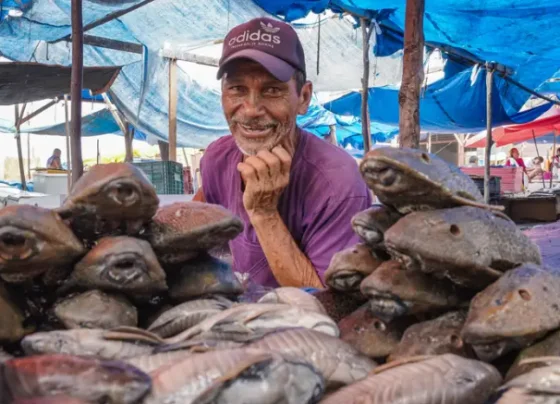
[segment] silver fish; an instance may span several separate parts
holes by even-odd
[[[286,304],[299,307],[304,310],[317,312],[323,314],[327,314],[325,309],[319,300],[313,295],[295,287],[279,287],[269,292],[263,296],[258,300],[258,303],[275,303]]]
[[[555,404],[559,402],[560,398],[560,364],[556,363],[548,366],[533,369],[527,373],[522,374],[506,383],[498,389],[493,400],[489,403],[502,404]]]

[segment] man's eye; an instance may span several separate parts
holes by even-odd
[[[230,91],[235,92],[243,92],[243,90],[244,90],[242,86],[230,86],[229,89]]]
[[[281,90],[280,88],[276,87],[268,87],[267,89],[266,87],[265,93],[271,95],[276,95],[280,94]]]

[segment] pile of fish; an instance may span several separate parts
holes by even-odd
[[[365,181],[383,203],[357,215],[351,224],[364,242],[335,255],[324,278],[329,288],[310,294],[292,287],[253,291],[237,279],[228,261],[214,252],[243,231],[241,220],[219,206],[195,201],[161,206],[153,186],[136,166],[118,163],[94,166],[74,186],[62,208],[51,210],[21,204],[0,209],[0,390],[0,404],[77,404],[81,403],[142,404],[258,404],[355,403],[460,404],[540,402],[560,395],[550,382],[560,363],[560,271],[542,267],[539,251],[496,206],[485,205],[476,186],[457,169],[431,155],[408,149],[377,149],[368,154],[360,167]],[[518,358],[502,360],[521,351]]]
[[[381,203],[355,216],[351,223],[362,243],[335,254],[325,275],[328,288],[364,301],[362,306],[338,322],[341,338],[378,363],[386,362],[365,379],[339,390],[323,401],[330,403],[534,403],[560,403],[560,390],[556,385],[560,367],[560,269],[544,266],[539,249],[496,205],[487,205],[474,182],[457,168],[431,154],[412,149],[380,148],[367,153],[360,166],[363,178]],[[472,382],[477,388],[466,389]]]

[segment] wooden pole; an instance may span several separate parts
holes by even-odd
[[[428,137],[427,148],[428,153],[431,153],[432,151],[432,141],[431,137],[432,137],[430,133],[428,133]]]
[[[362,126],[362,131],[364,146],[364,154],[368,152],[371,148],[371,127],[370,122],[368,101],[369,77],[369,69],[370,65],[369,56],[369,46],[371,35],[373,31],[373,24],[368,28],[367,20],[364,18],[360,19],[362,29],[363,51],[363,67],[362,90],[361,116]]]
[[[64,103],[65,121],[66,143],[67,172],[67,189],[68,195],[72,187],[71,164],[71,152],[70,133],[71,131],[69,121],[68,100],[68,96],[64,94]]]
[[[30,179],[31,179],[31,150],[30,152],[31,147],[30,136],[32,134],[28,133],[27,134],[27,178]]]
[[[133,159],[133,143],[134,131],[135,129],[130,127],[130,125],[126,125],[126,130],[124,134],[125,136],[125,162],[132,163]]]
[[[166,142],[159,140],[158,139],[158,144],[160,151],[160,156],[162,161],[169,161],[169,144]]]
[[[336,125],[329,125],[329,130],[330,128],[329,135],[329,142],[334,145],[337,146],[338,146],[338,142],[336,134]],[[371,140],[371,137],[370,138]]]
[[[19,105],[15,103],[15,120],[16,136],[15,134],[17,148],[19,168],[20,174],[20,178],[22,185],[22,190],[26,191],[27,190],[23,158],[22,146],[21,142],[20,127]]]
[[[486,84],[487,90],[487,95],[486,99],[487,107],[487,115],[486,119],[487,127],[486,141],[485,156],[484,187],[484,197],[485,203],[489,203],[490,198],[489,189],[490,180],[491,150],[493,142],[492,135],[492,99],[493,77],[493,69],[487,64]]]
[[[407,0],[406,5],[403,58],[403,70],[401,88],[399,94],[399,137],[400,147],[419,148],[420,137],[419,108],[420,91],[424,77],[423,66],[424,43],[423,22],[425,4],[424,0]]]
[[[532,134],[537,154],[537,157],[540,157],[540,154],[538,148],[535,134],[534,130],[532,130]],[[545,180],[543,175],[542,178],[543,190],[545,187]]]
[[[177,80],[176,76],[177,62],[174,58],[169,61],[169,140],[169,161],[177,161],[176,153],[177,151]]]
[[[72,169],[72,183],[75,183],[83,175],[83,166],[81,144],[81,130],[82,106],[81,102],[82,96],[83,72],[83,31],[82,8],[82,0],[71,0],[72,36],[72,59],[71,82],[71,150],[73,166]]]
[[[555,129],[553,132],[553,142],[552,159],[552,163],[554,163],[554,157],[556,154],[556,140],[557,132]],[[554,169],[553,171],[553,166],[551,166],[550,173],[551,173],[550,180],[550,188],[552,188],[553,179],[553,175]]]

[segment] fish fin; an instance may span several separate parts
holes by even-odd
[[[245,325],[245,321],[242,323],[235,322],[231,322],[220,324],[216,324],[216,326],[212,328],[211,332],[220,333],[236,333],[249,334],[253,332],[249,327]]]
[[[252,310],[252,313],[243,319],[242,324],[246,324],[262,315],[278,309],[267,304],[266,307],[257,307]],[[282,304],[278,304],[278,306],[286,306],[288,305]]]
[[[160,344],[165,344],[165,340],[157,335],[146,330],[134,327],[125,326],[121,326],[110,330],[103,334],[103,338],[109,340],[134,341],[138,341],[150,343],[159,345]]]
[[[542,357],[537,357],[529,358],[521,360],[518,364],[518,366],[523,366],[523,365],[539,363],[545,364],[549,364],[553,362],[560,362],[560,356],[540,356]]]
[[[390,369],[393,368],[412,363],[420,362],[432,358],[436,355],[419,355],[417,356],[413,356],[401,358],[377,367],[373,369],[370,373],[370,375],[375,375]]]
[[[489,210],[495,212],[500,212],[505,210],[505,207],[501,205],[492,205],[480,202],[475,201],[467,198],[456,195],[452,195],[452,197],[455,201],[467,206],[477,207],[482,209]]]
[[[271,352],[263,352],[265,351],[254,354],[250,354],[248,359],[244,360],[235,367],[215,380],[191,402],[201,404],[210,404],[216,398],[224,384],[237,378],[244,372],[253,366],[257,365],[257,364],[269,361],[275,357]]]

